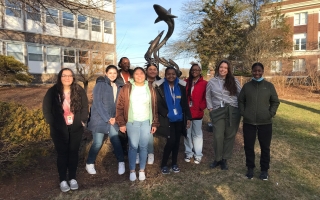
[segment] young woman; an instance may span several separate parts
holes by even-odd
[[[96,171],[94,165],[97,155],[103,143],[105,134],[108,134],[114,150],[118,163],[118,174],[121,175],[125,173],[124,153],[123,152],[120,140],[118,136],[119,126],[115,123],[116,105],[116,101],[121,87],[124,84],[117,80],[118,74],[117,67],[113,65],[109,65],[106,69],[104,77],[99,77],[96,82],[93,92],[93,103],[91,107],[91,112],[90,117],[88,121],[88,129],[92,131],[93,137],[93,142],[91,147],[89,153],[86,164],[86,169],[89,174],[96,174]]]
[[[210,117],[213,125],[214,145],[214,152],[215,156],[214,161],[209,167],[214,168],[220,165],[222,170],[228,170],[227,160],[231,158],[236,133],[238,129],[240,121],[240,115],[238,107],[238,96],[241,89],[240,84],[236,78],[232,75],[230,63],[226,60],[222,60],[216,68],[215,71],[215,75],[208,83],[206,89],[206,97],[207,107],[210,112]]]
[[[50,125],[50,134],[57,152],[57,165],[60,182],[60,188],[62,192],[66,192],[70,190],[74,190],[78,189],[78,184],[76,180],[76,174],[78,163],[78,153],[84,130],[84,127],[88,117],[88,101],[87,96],[83,88],[76,83],[74,74],[70,68],[63,68],[58,74],[57,83],[47,91],[43,101],[43,113],[47,123]],[[69,178],[69,183],[66,182]],[[67,173],[69,175],[67,180]]]
[[[244,147],[246,158],[246,165],[248,170],[246,175],[248,179],[252,179],[254,175],[253,169],[255,168],[255,157],[254,148],[256,137],[258,136],[261,151],[260,164],[261,172],[259,178],[263,180],[268,180],[268,172],[270,160],[270,147],[272,135],[272,119],[275,115],[280,103],[278,97],[278,96],[273,84],[265,80],[262,76],[264,72],[264,66],[260,63],[254,63],[252,66],[252,80],[244,85],[239,96],[239,106],[241,114],[243,117],[243,125]]]
[[[156,89],[158,102],[158,113],[160,125],[158,129],[157,133],[167,138],[166,144],[164,148],[163,156],[161,166],[161,172],[164,174],[169,174],[170,172],[167,163],[170,155],[172,152],[172,171],[176,173],[181,171],[180,170],[177,164],[177,159],[179,150],[180,140],[181,135],[186,135],[186,128],[190,128],[190,122],[191,116],[189,108],[187,101],[185,85],[187,84],[183,81],[179,81],[176,69],[172,67],[167,67],[165,71],[165,78],[155,82],[154,84]]]
[[[204,110],[206,107],[206,89],[207,81],[205,81],[201,75],[201,67],[197,64],[193,64],[190,69],[189,74],[189,78],[185,81],[187,82],[186,91],[188,102],[192,117],[191,125],[189,129],[187,129],[187,137],[184,138],[185,152],[185,161],[189,163],[191,159],[194,155],[194,163],[199,164],[203,155],[202,153],[203,143],[202,120],[204,114]]]
[[[116,121],[120,127],[120,131],[124,133],[127,131],[129,143],[129,150],[128,154],[130,173],[130,181],[136,181],[136,174],[135,170],[137,149],[140,148],[139,158],[140,162],[139,180],[144,181],[146,178],[145,173],[145,169],[147,157],[147,149],[150,138],[150,134],[154,134],[159,124],[158,121],[156,96],[155,92],[151,84],[146,81],[146,76],[142,67],[136,67],[133,72],[133,77],[128,84],[124,85],[120,92],[117,103],[116,110]]]
[[[155,81],[161,79],[158,75],[158,69],[155,64],[147,64],[146,71],[146,80],[150,83],[152,84]],[[147,164],[153,164],[154,162],[154,139],[153,134],[150,134],[150,136],[148,144],[148,149]],[[136,159],[136,164],[139,164],[139,153],[140,151],[138,147]]]

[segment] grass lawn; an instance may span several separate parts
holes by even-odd
[[[263,181],[258,179],[259,173],[259,162],[258,141],[256,144],[256,163],[255,176],[253,180],[246,179],[244,175],[246,171],[241,130],[241,127],[237,136],[233,157],[229,162],[229,171],[223,171],[219,169],[210,169],[209,166],[213,159],[212,138],[211,133],[205,132],[204,147],[204,157],[200,165],[192,163],[186,163],[183,161],[184,147],[181,142],[179,157],[179,162],[181,169],[181,173],[166,175],[162,175],[157,167],[157,173],[153,173],[152,177],[148,177],[148,168],[151,166],[147,166],[147,180],[143,182],[130,182],[128,172],[124,175],[126,181],[120,181],[112,183],[107,182],[99,187],[85,188],[75,192],[61,193],[57,196],[51,196],[50,199],[238,199],[320,199],[320,103],[282,101],[277,114],[274,119],[273,130],[273,137],[271,147],[271,164],[269,172],[269,181]],[[156,162],[160,163],[161,157],[161,151],[156,156]]]

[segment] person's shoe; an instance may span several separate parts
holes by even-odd
[[[135,181],[136,179],[136,172],[130,172],[130,181]]]
[[[139,171],[139,179],[140,181],[144,181],[146,179],[145,172],[143,171]]]
[[[60,188],[62,192],[67,192],[71,189],[70,188],[66,181],[62,181],[60,184]]]
[[[268,180],[268,172],[266,171],[261,171],[259,178],[262,180]]]
[[[136,164],[139,164],[140,162],[139,157],[139,153],[137,153],[136,160]]]
[[[94,164],[86,164],[86,171],[90,174],[96,174],[96,170],[95,169]]]
[[[201,158],[195,158],[194,161],[195,164],[200,164],[201,160]]]
[[[221,170],[228,170],[227,160],[226,159],[222,159],[221,164],[220,163]]]
[[[217,161],[215,160],[214,162],[210,164],[210,168],[215,168],[221,164],[221,161]]]
[[[172,166],[172,170],[175,174],[176,173],[180,172],[180,170],[178,166],[179,165],[174,165]]]
[[[125,173],[125,163],[123,162],[119,162],[118,165],[118,174],[121,175]]]
[[[168,167],[166,166],[164,166],[164,168],[163,166],[161,170],[162,174],[170,174],[170,171]]]
[[[69,182],[70,186],[70,189],[73,190],[77,190],[78,188],[78,184],[76,180],[75,179],[71,179]]]
[[[254,173],[254,172],[253,168],[248,168],[246,175],[247,178],[249,179],[253,179]]]
[[[154,163],[154,154],[150,153],[151,154],[148,154],[147,164],[151,164],[150,165]]]
[[[187,162],[190,162],[191,161],[191,157],[190,157],[186,155],[184,159],[186,163]]]

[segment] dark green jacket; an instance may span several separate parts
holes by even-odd
[[[238,99],[240,112],[243,117],[243,122],[254,125],[258,125],[271,124],[272,122],[271,118],[275,115],[280,103],[279,99],[273,84],[267,81],[263,80],[260,82],[254,81],[256,80],[252,80],[244,85],[241,91]]]

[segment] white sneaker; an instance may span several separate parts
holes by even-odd
[[[118,174],[121,175],[125,173],[125,163],[123,162],[119,162],[118,165]]]
[[[145,172],[143,171],[139,171],[139,180],[142,181],[146,179]]]
[[[60,188],[62,192],[66,192],[70,190],[70,188],[66,181],[62,181],[60,184]]]
[[[140,162],[139,157],[139,153],[137,153],[136,160],[136,164],[139,164],[140,163],[139,160]]]
[[[73,190],[77,190],[78,188],[78,184],[76,180],[75,179],[71,179],[69,182],[70,186],[70,189]]]
[[[150,153],[151,154],[148,154],[147,164],[153,164],[154,162],[154,154]]]
[[[136,179],[136,172],[130,172],[130,181],[135,181]]]
[[[86,171],[90,174],[96,174],[96,170],[95,169],[94,164],[86,164]]]

